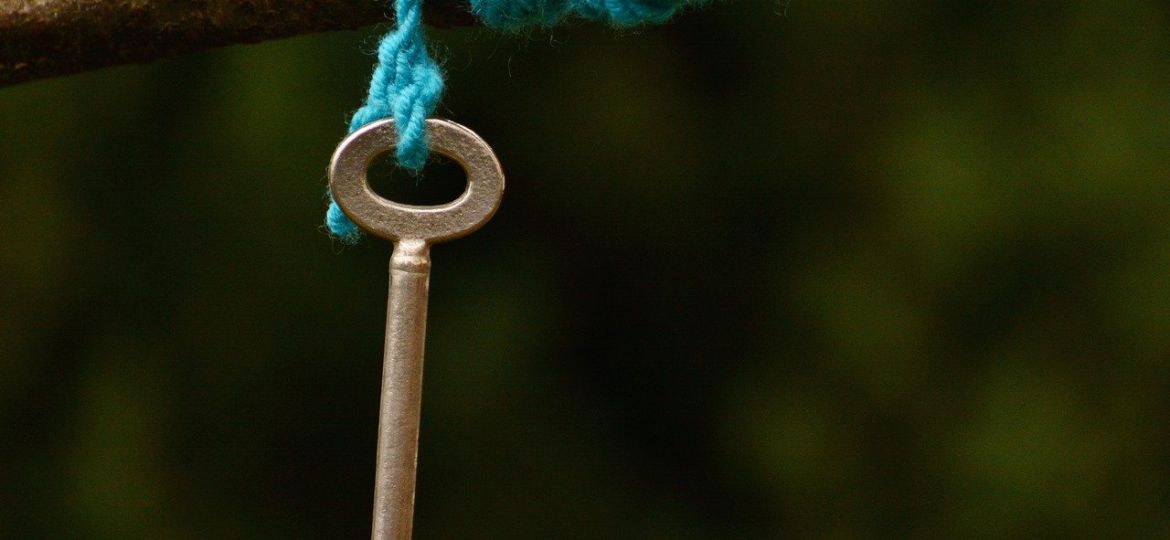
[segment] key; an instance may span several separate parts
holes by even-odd
[[[451,121],[428,119],[428,136],[433,150],[458,162],[466,172],[467,186],[461,197],[449,203],[435,206],[406,205],[388,200],[370,190],[366,172],[374,158],[393,150],[396,136],[392,119],[375,122],[351,134],[336,149],[330,167],[330,186],[334,199],[351,220],[365,231],[393,242],[390,275],[377,448],[372,540],[410,540],[414,503],[430,261],[429,251],[432,244],[462,237],[482,227],[497,210],[504,190],[503,172],[491,148],[476,133]]]

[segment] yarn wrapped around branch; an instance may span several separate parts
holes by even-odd
[[[670,18],[685,4],[694,3],[683,0],[471,0],[472,10],[486,25],[508,31],[515,31],[535,27],[549,27],[557,25],[574,16],[621,27],[664,22]]]
[[[444,75],[428,53],[422,30],[422,0],[395,0],[396,27],[382,39],[378,49],[378,64],[374,71],[365,103],[352,117],[349,128],[351,133],[372,122],[390,117],[394,118],[398,136],[396,159],[399,166],[415,173],[420,172],[430,155],[424,122],[432,113],[441,97],[444,86]],[[665,22],[684,6],[705,0],[471,0],[470,4],[474,14],[488,26],[512,32],[535,28],[555,26],[575,17],[621,27]],[[330,195],[326,223],[329,232],[346,244],[357,243],[363,234],[342,211]]]

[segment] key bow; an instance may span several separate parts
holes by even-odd
[[[375,235],[396,242],[407,239],[419,239],[431,244],[459,238],[479,229],[493,216],[501,201],[504,189],[504,176],[499,163],[489,145],[470,129],[448,120],[428,119],[426,123],[432,150],[457,162],[463,167],[467,177],[467,187],[460,197],[448,203],[432,206],[407,205],[383,198],[370,188],[367,175],[369,167],[378,156],[393,151],[397,138],[393,119],[387,119],[372,123],[349,135],[338,147],[333,156],[330,167],[330,187],[334,199],[345,213],[361,228]]]

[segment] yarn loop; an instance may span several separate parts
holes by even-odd
[[[396,26],[381,40],[377,53],[378,63],[373,73],[365,103],[352,116],[349,127],[350,134],[373,121],[394,117],[398,137],[395,152],[398,165],[412,172],[420,172],[430,154],[424,122],[435,109],[444,89],[444,75],[428,53],[422,30],[422,0],[395,0]],[[514,32],[528,28],[555,26],[574,16],[619,27],[665,22],[684,5],[704,0],[470,0],[472,10],[487,26]],[[362,238],[361,232],[328,194],[329,202],[325,223],[329,232],[344,244],[355,244]]]

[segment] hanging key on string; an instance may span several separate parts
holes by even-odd
[[[411,536],[414,504],[430,262],[429,248],[434,244],[462,237],[482,227],[498,209],[504,189],[504,175],[490,146],[471,130],[450,121],[430,119],[425,123],[432,150],[459,163],[466,171],[467,185],[463,195],[450,203],[434,206],[407,205],[388,200],[371,191],[366,173],[375,158],[393,150],[397,137],[392,119],[375,122],[349,135],[336,149],[330,167],[330,188],[335,201],[354,223],[369,233],[393,241],[391,264],[377,448],[372,540],[409,540]]]

